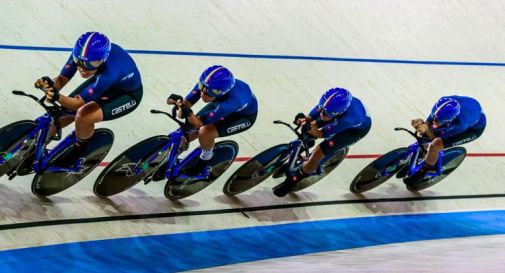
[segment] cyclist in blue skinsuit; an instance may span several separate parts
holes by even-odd
[[[181,96],[174,94],[170,95],[167,101],[168,105],[177,105],[179,110],[179,118],[188,118],[188,122],[193,126],[198,129],[198,133],[191,134],[189,141],[191,141],[195,138],[198,137],[202,152],[197,162],[185,170],[187,175],[196,175],[201,172],[206,164],[213,156],[213,150],[216,138],[236,134],[248,130],[254,123],[257,116],[258,106],[256,98],[248,85],[244,82],[235,78],[231,72],[225,67],[219,65],[215,65],[206,69],[201,75],[198,82],[184,100]],[[192,106],[200,100],[200,97],[204,103],[209,103],[195,115],[191,109]]]
[[[428,147],[424,165],[419,172],[405,180],[406,183],[413,182],[424,176],[429,170],[434,170],[438,159],[439,152],[446,148],[464,144],[473,141],[482,135],[486,126],[486,117],[478,101],[471,97],[459,96],[454,95],[440,98],[433,107],[430,116],[424,121],[421,119],[412,120],[412,125],[418,133],[426,137],[431,140]]]
[[[137,108],[142,98],[143,90],[140,75],[135,63],[128,53],[119,46],[110,42],[106,36],[97,32],[87,32],[79,37],[68,60],[57,77],[52,79],[46,76],[36,81],[35,86],[42,89],[46,92],[47,100],[53,102],[58,102],[64,107],[76,113],[61,118],[59,122],[61,126],[65,126],[74,121],[77,140],[69,157],[61,160],[72,164],[81,156],[87,145],[87,140],[94,134],[94,125],[99,122],[119,118],[131,112]],[[68,96],[60,94],[60,90],[70,81],[78,70],[81,77],[88,79]],[[55,133],[55,128],[51,134]]]
[[[317,145],[311,154],[309,160],[301,164],[295,172],[289,174],[284,182],[278,186],[274,188],[274,194],[280,197],[284,196],[292,190],[300,180],[307,177],[316,171],[321,161],[325,156],[329,156],[342,149],[357,142],[367,134],[371,127],[371,119],[364,106],[360,100],[352,96],[348,90],[339,87],[328,90],[320,99],[319,104],[314,107],[306,117],[303,113],[299,113],[295,118],[296,123],[301,124],[310,124],[310,129],[308,132],[313,138],[324,138],[324,141]]]

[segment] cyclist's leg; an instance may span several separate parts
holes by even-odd
[[[428,166],[433,166],[437,163],[438,159],[438,153],[444,149],[444,142],[442,138],[434,138],[428,146],[427,151],[425,158],[425,164]]]
[[[132,112],[137,108],[141,101],[143,96],[143,88],[139,87],[137,90],[127,93],[119,91],[113,90],[107,92],[100,98],[96,102],[100,107],[103,113],[103,121],[107,121],[117,119],[122,117]]]
[[[68,115],[63,116],[58,119],[59,127],[63,128],[74,122],[75,118],[75,113],[72,112],[74,111],[68,110]],[[96,76],[92,76],[81,84],[74,90],[69,94],[69,97],[74,97],[82,92],[82,91],[96,80]],[[49,135],[52,136],[56,135],[57,129],[56,131],[56,126],[53,124],[51,127]]]
[[[223,120],[216,123],[215,126],[218,132],[219,137],[231,136],[245,131],[249,129],[253,126],[255,122],[257,117],[257,113],[253,115],[232,115],[228,117]]]
[[[240,115],[231,115],[218,122],[204,126],[200,128],[198,136],[202,151],[198,161],[196,162],[186,170],[186,174],[191,175],[195,175],[199,173],[213,156],[213,150],[216,138],[236,134],[248,130],[254,123],[256,119],[256,114],[248,116]]]
[[[117,119],[130,113],[137,108],[142,98],[142,86],[140,88],[130,93],[126,93],[115,90],[111,90],[104,93],[104,95],[95,101],[90,102],[79,108],[75,116],[76,136],[76,142],[74,146],[74,151],[72,152],[78,159],[86,149],[88,140],[93,136],[95,124],[102,121]]]

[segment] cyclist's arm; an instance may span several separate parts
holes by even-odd
[[[52,79],[54,85],[52,86],[56,88],[56,89],[61,90],[70,80],[75,74],[77,70],[77,65],[73,62],[73,58],[71,54],[66,63],[61,70],[59,75]],[[40,79],[36,81],[35,85],[36,87],[44,85],[40,82],[44,79]]]
[[[188,118],[188,122],[194,126],[194,127],[199,128],[203,126],[204,125],[201,119],[194,114],[192,112],[191,114]]]
[[[318,128],[316,121],[311,121],[311,129],[307,132],[311,135],[316,138],[321,138],[323,137],[323,133],[322,129]]]
[[[82,96],[78,95],[75,97],[70,97],[60,94],[58,101],[63,107],[76,111],[82,106],[87,103],[80,97]]]
[[[201,92],[198,88],[198,84],[196,84],[192,90],[187,94],[183,101],[183,104],[189,107],[192,107],[201,97]]]
[[[330,123],[322,127],[321,130],[324,138],[327,138],[332,137],[337,134],[341,132],[351,128],[358,127],[362,124],[362,121],[357,120],[355,117],[349,116],[347,116],[340,119],[337,119]]]
[[[226,118],[229,115],[241,108],[230,102],[222,102],[220,103],[214,103],[212,107],[206,111],[200,114],[200,116],[193,118],[188,121],[195,126],[202,126],[215,123]]]
[[[310,119],[310,121],[315,120],[316,120],[319,115],[319,108],[317,105],[309,112],[308,116]]]
[[[53,79],[54,83],[54,86],[59,90],[60,90],[70,81],[77,71],[77,65],[74,63],[72,54],[71,54],[68,59],[67,61],[61,70],[59,75],[55,78]]]
[[[447,138],[461,133],[467,130],[469,127],[465,124],[455,123],[457,124],[451,124],[451,125],[447,127],[443,127],[434,130],[434,135],[437,137]]]
[[[82,106],[89,102],[93,101],[100,97],[113,83],[113,79],[101,75],[96,77],[96,81],[88,86],[82,90],[80,94],[75,96],[76,97],[71,97],[60,94],[58,101],[62,106],[70,109],[76,111]]]
[[[70,79],[60,74],[55,78],[53,80],[54,83],[54,87],[60,90],[70,81]]]

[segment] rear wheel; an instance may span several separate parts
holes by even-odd
[[[432,186],[436,184],[445,178],[451,173],[462,163],[466,156],[466,149],[463,147],[453,147],[445,150],[441,160],[442,160],[442,171],[441,175],[433,177],[426,177],[415,183],[407,184],[407,189],[410,191],[419,191],[427,188]]]
[[[95,195],[102,197],[112,196],[130,188],[139,182],[159,167],[163,169],[159,164],[166,158],[170,149],[158,154],[154,160],[149,164],[145,161],[158,152],[166,145],[169,140],[168,136],[159,135],[144,140],[134,145],[115,158],[100,174],[95,182],[93,189]],[[139,173],[135,172],[140,168],[143,170]]]
[[[37,126],[36,122],[29,120],[23,120],[8,125],[4,127],[0,128],[0,156],[5,162],[0,165],[0,176],[15,169],[17,166],[25,157],[35,143],[36,137],[28,139],[26,139],[27,135]],[[13,150],[18,144],[22,144],[21,148],[14,152]]]
[[[40,196],[49,196],[60,192],[70,187],[75,184],[86,176],[101,163],[111,148],[114,140],[114,136],[111,130],[103,128],[96,129],[93,135],[89,141],[88,145],[84,154],[85,161],[78,172],[68,172],[57,170],[54,165],[57,163],[59,158],[66,157],[68,152],[72,151],[72,143],[66,147],[58,154],[53,157],[49,163],[49,167],[40,173],[36,174],[32,182],[31,190],[34,194]]]
[[[376,187],[387,181],[387,180],[404,167],[403,165],[399,165],[399,160],[401,160],[409,150],[408,148],[400,148],[395,150],[394,150],[387,153],[375,160],[367,166],[355,177],[350,186],[350,191],[354,193],[361,193],[367,191]]]
[[[288,148],[290,144],[281,144],[270,148],[262,152],[243,164],[240,168],[235,171],[225,184],[223,190],[224,194],[231,196],[244,192],[256,186],[268,178],[273,173],[282,166],[288,158],[285,152]]]
[[[207,167],[211,169],[208,179],[188,182],[180,180],[179,176],[172,181],[169,180],[166,185],[164,191],[165,197],[171,200],[176,200],[184,198],[194,194],[202,190],[208,186],[219,177],[228,169],[235,159],[238,153],[238,144],[234,141],[222,141],[215,144],[213,158],[208,162]],[[191,165],[191,162],[187,163]]]

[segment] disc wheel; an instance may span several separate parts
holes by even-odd
[[[268,178],[273,173],[284,164],[288,157],[285,152],[286,152],[289,146],[288,144],[280,144],[264,151],[249,160],[235,171],[225,184],[223,190],[224,194],[231,196],[244,192],[256,186]]]
[[[36,174],[32,182],[31,189],[34,194],[38,196],[49,196],[60,192],[72,186],[85,177],[95,168],[100,164],[112,147],[114,136],[111,130],[103,128],[96,129],[93,135],[89,140],[88,145],[84,154],[85,161],[79,172],[67,172],[56,170],[54,170],[55,164],[61,158],[67,156],[68,152],[72,151],[72,144],[63,149],[51,159],[46,170]]]
[[[0,128],[0,156],[6,161],[0,165],[0,176],[1,176],[15,169],[20,162],[24,160],[24,159],[35,143],[36,137],[27,139],[27,135],[38,125],[32,120],[22,120]],[[15,152],[12,150],[19,144],[23,146]]]
[[[397,172],[403,168],[404,166],[398,164],[399,160],[401,160],[404,156],[409,150],[408,148],[401,148],[394,150],[387,153],[375,160],[367,166],[355,177],[350,186],[350,191],[354,193],[361,193],[372,189],[380,185],[385,182]]]
[[[170,149],[168,149],[162,153],[159,151],[166,145],[169,140],[169,136],[159,135],[144,140],[134,145],[122,153],[113,160],[109,164],[99,175],[94,184],[93,190],[94,194],[100,197],[105,197],[114,195],[124,191],[132,187],[154,171],[159,167],[162,168],[160,164],[167,156]],[[155,159],[150,164],[145,161],[158,152]],[[139,174],[135,171],[140,169],[142,170]]]

